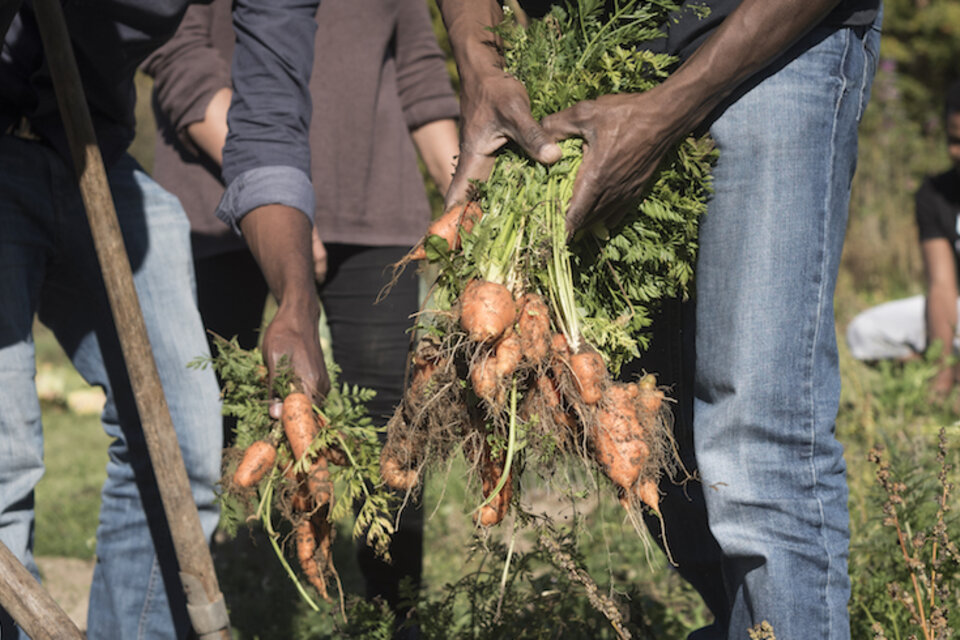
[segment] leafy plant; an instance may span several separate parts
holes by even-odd
[[[235,444],[225,452],[220,498],[222,509],[220,527],[227,535],[235,535],[239,526],[255,520],[260,522],[277,557],[305,601],[316,611],[318,607],[286,560],[283,547],[297,526],[319,518],[333,523],[353,518],[352,536],[361,539],[385,557],[394,527],[389,512],[393,495],[371,484],[371,479],[379,477],[380,435],[384,430],[375,426],[367,414],[366,403],[375,395],[374,391],[336,382],[338,367],[328,362],[332,385],[322,408],[314,406],[313,410],[322,426],[299,461],[295,460],[290,445],[282,436],[283,428],[267,412],[272,393],[265,383],[265,372],[259,350],[243,350],[236,341],[217,337],[216,357],[195,359],[190,366],[197,367],[214,366],[222,382],[223,414],[236,417]],[[277,453],[263,477],[252,488],[238,486],[233,476],[242,453],[253,444],[262,441],[275,443]],[[314,497],[305,494],[309,485],[305,479],[313,460],[332,451],[340,452],[343,459],[329,466],[333,488],[326,502],[313,503]],[[273,392],[282,399],[295,389],[293,374],[289,367],[281,365],[273,384]],[[324,569],[340,584],[332,563]],[[321,529],[332,536],[333,526],[326,526]]]
[[[883,518],[872,542],[896,550],[892,553],[870,553],[870,573],[860,573],[854,589],[854,621],[864,620],[878,639],[916,637],[933,640],[950,637],[960,622],[960,552],[956,544],[957,518],[951,512],[954,501],[951,496],[954,487],[949,477],[954,467],[949,463],[946,429],[941,427],[937,441],[935,463],[939,472],[932,476],[927,468],[890,461],[881,446],[876,446],[869,452],[869,459],[875,465],[877,484],[881,492],[876,501]],[[854,551],[864,551],[863,546],[857,545]]]

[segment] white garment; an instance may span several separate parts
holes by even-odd
[[[846,338],[851,354],[859,360],[901,359],[921,353],[926,349],[925,298],[922,294],[912,297],[885,303],[870,308],[857,315],[849,324],[846,333]],[[954,351],[960,350],[960,338],[954,337]],[[958,313],[960,313],[960,300],[958,300]]]

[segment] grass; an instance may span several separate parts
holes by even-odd
[[[35,328],[35,339],[39,373],[54,383],[47,399],[42,401],[44,428],[44,452],[46,472],[36,490],[36,530],[35,551],[36,555],[65,556],[87,559],[93,557],[101,487],[106,477],[108,439],[101,427],[98,414],[78,414],[68,407],[67,399],[72,392],[85,390],[88,386],[74,369],[50,332],[39,324]]]

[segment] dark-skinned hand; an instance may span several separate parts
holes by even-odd
[[[582,138],[584,156],[577,175],[567,215],[568,235],[599,220],[610,226],[615,225],[642,194],[646,184],[677,137],[676,129],[671,127],[654,91],[643,94],[620,94],[603,96],[595,100],[585,101],[546,117],[542,123],[544,130],[555,139]]]
[[[331,386],[318,334],[319,314],[289,311],[281,307],[264,332],[262,348],[263,356],[268,372],[267,380],[268,388],[272,389],[275,376],[282,363],[286,363],[291,367],[305,394],[317,401],[326,396]],[[277,398],[272,401],[269,409],[271,417],[279,420],[282,410],[281,401]]]
[[[446,197],[446,208],[467,200],[471,180],[487,180],[495,161],[495,152],[509,140],[513,140],[533,159],[548,164],[555,162],[561,158],[560,149],[531,115],[528,95],[522,84],[512,76],[494,67],[462,84],[461,109],[462,118],[460,154],[456,170]]]
[[[291,207],[273,204],[254,209],[241,220],[240,225],[248,244],[262,271],[271,291],[278,301],[278,311],[264,332],[262,351],[268,372],[267,379],[268,388],[272,390],[277,371],[283,362],[288,363],[303,392],[318,402],[329,392],[330,384],[319,339],[319,304],[317,300],[312,246],[312,223],[306,215]],[[280,418],[281,403],[277,400],[270,405],[271,417]]]

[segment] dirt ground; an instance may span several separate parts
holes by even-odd
[[[77,625],[82,630],[86,629],[87,608],[89,593],[89,588],[94,569],[95,559],[84,560],[66,557],[36,557],[36,562],[43,578],[44,586],[60,606]]]

